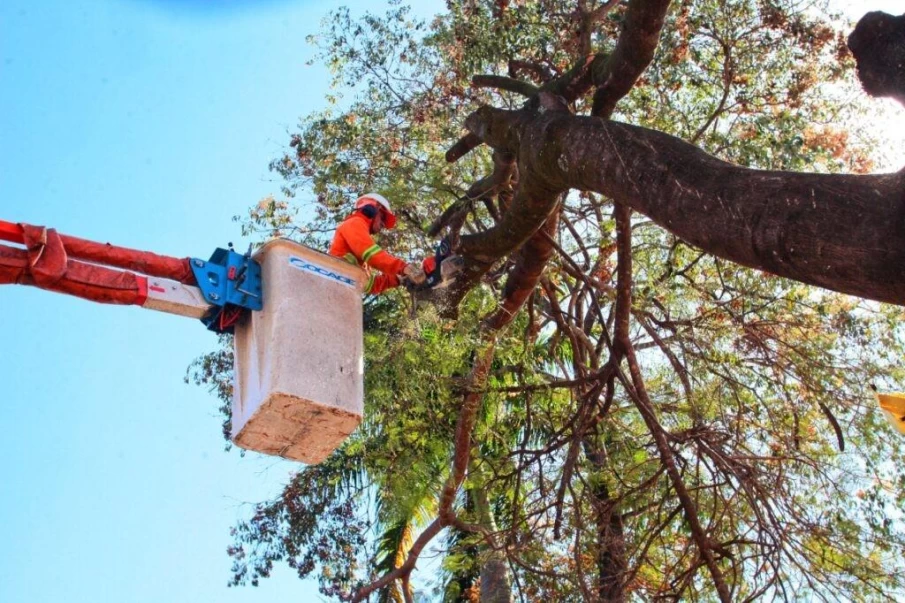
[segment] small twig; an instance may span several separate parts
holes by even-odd
[[[839,451],[842,452],[845,450],[845,443],[843,433],[839,424],[833,413],[830,410],[822,401],[818,401],[818,405],[831,424],[836,434]]]

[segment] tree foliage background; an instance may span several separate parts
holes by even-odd
[[[402,290],[365,301],[366,387],[364,424],[325,463],[300,469],[276,500],[262,502],[234,531],[233,584],[256,584],[281,563],[318,580],[327,596],[387,601],[412,600],[411,569],[428,545],[441,556],[441,573],[419,594],[444,601],[801,600],[894,600],[904,592],[905,451],[876,410],[868,386],[902,387],[902,309],[823,290],[730,263],[683,242],[648,219],[595,192],[574,190],[562,196],[539,232],[512,254],[495,259],[454,308],[415,301]],[[399,1],[386,14],[355,17],[342,8],[326,18],[315,43],[334,76],[334,91],[324,111],[304,117],[271,168],[284,179],[281,197],[264,199],[240,220],[248,233],[291,237],[321,250],[358,195],[374,189],[391,199],[400,217],[400,228],[382,235],[383,246],[411,260],[430,252],[432,224],[469,235],[489,231],[507,213],[519,175],[481,188],[499,170],[500,156],[483,146],[450,164],[444,155],[463,135],[463,119],[482,105],[516,109],[540,89],[554,90],[570,71],[614,50],[632,3],[582,0],[448,1],[448,11],[428,23],[415,21]],[[669,4],[653,59],[611,118],[677,136],[724,160],[760,169],[860,173],[873,171],[876,154],[856,125],[867,111],[845,43],[847,25],[821,0],[686,0]],[[189,375],[229,401],[231,358],[226,347],[196,361]],[[592,112],[592,95],[586,90],[567,101],[575,115]]]

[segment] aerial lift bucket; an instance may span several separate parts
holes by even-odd
[[[177,258],[75,238],[43,227],[0,221],[0,238],[24,247],[0,246],[0,284],[30,285],[107,304],[133,305],[202,320],[214,332],[234,332],[235,349],[231,439],[240,447],[314,464],[327,457],[360,423],[363,411],[363,342],[362,311],[363,271],[357,267],[288,240],[274,240],[264,245],[251,257],[220,248],[208,260]]]
[[[363,270],[344,261],[287,240],[277,239],[266,244],[252,256],[261,264],[264,302],[263,310],[251,313],[235,327],[235,376],[232,409],[232,439],[239,447],[313,464],[325,459],[361,422],[363,411],[363,336],[362,313]]]

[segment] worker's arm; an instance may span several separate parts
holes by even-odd
[[[379,247],[370,235],[367,221],[356,219],[352,219],[342,223],[336,232],[343,237],[352,252],[361,262],[386,274],[394,277],[402,272],[406,266],[406,262],[393,256]],[[398,278],[395,283],[389,286],[398,286]]]
[[[389,289],[394,288],[399,286],[400,282],[399,278],[394,275],[371,273],[368,281],[365,285],[364,293],[377,295]]]

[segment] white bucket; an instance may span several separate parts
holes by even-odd
[[[235,329],[235,377],[233,397],[231,439],[240,447],[311,464],[322,461],[351,434],[361,421],[363,412],[363,347],[362,298],[364,271],[346,262],[287,240],[279,239],[268,242],[253,256],[262,265],[264,310],[255,312]]]

